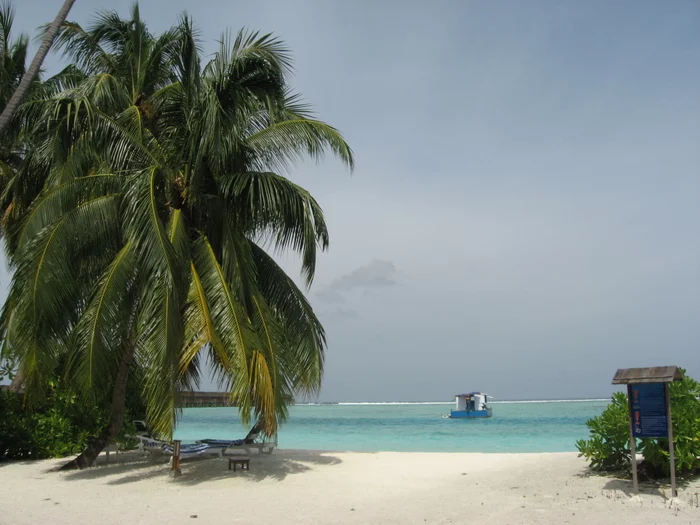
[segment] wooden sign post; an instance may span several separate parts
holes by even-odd
[[[181,440],[173,440],[173,453],[171,466],[170,477],[176,478],[181,475],[180,462]]]
[[[670,471],[672,490],[672,497],[677,497],[675,462],[674,437],[673,434],[671,409],[670,398],[670,388],[668,383],[665,383],[665,389],[666,409],[668,424],[668,435],[669,449]]]
[[[629,416],[631,465],[634,491],[638,494],[638,480],[636,454],[636,439],[668,437],[672,498],[677,496],[675,469],[675,460],[669,383],[682,380],[681,374],[677,367],[666,367],[619,369],[613,379],[612,384],[623,384],[627,386]]]
[[[632,467],[633,487],[635,493],[638,493],[638,479],[636,455],[636,439],[634,435],[634,420],[632,416],[633,412],[632,403],[632,392],[631,385],[627,384],[628,407],[628,411],[630,415],[629,419],[630,437],[631,467]]]

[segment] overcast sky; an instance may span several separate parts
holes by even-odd
[[[340,129],[356,152],[357,169],[351,177],[336,160],[298,167],[290,176],[315,194],[327,214],[332,247],[319,261],[317,278],[308,295],[328,330],[329,344],[321,401],[449,400],[456,391],[481,390],[501,399],[595,397],[611,393],[610,380],[618,367],[680,365],[700,379],[700,2],[690,0],[540,1],[279,1],[142,0],[141,11],[154,33],[173,25],[182,10],[189,9],[202,33],[209,54],[223,29],[245,27],[279,34],[293,51],[297,62],[294,84],[315,106],[320,117]],[[16,28],[30,32],[55,16],[60,0],[16,0]],[[126,17],[130,2],[77,0],[69,19],[85,24],[97,8],[116,9]],[[291,258],[283,263],[297,277],[299,267]],[[60,60],[54,54],[45,65],[54,72]]]

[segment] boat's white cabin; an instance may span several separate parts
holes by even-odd
[[[458,394],[455,396],[456,400],[456,411],[480,411],[488,409],[487,401],[488,395],[478,392],[473,392],[468,394]]]

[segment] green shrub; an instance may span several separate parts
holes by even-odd
[[[601,415],[587,421],[586,425],[590,431],[592,437],[586,441],[582,439],[575,443],[580,453],[579,456],[584,456],[590,463],[592,469],[609,471],[620,470],[628,466],[630,462],[630,435],[629,412],[627,405],[627,396],[621,392],[613,394],[611,402]]]
[[[37,447],[37,455],[41,457],[60,457],[79,453],[88,444],[88,439],[99,434],[106,422],[107,416],[104,410],[93,403],[87,402],[62,384],[58,382],[51,385],[51,393],[43,410],[34,412],[31,417],[35,425],[34,441]]]
[[[40,459],[52,457],[63,457],[81,452],[86,446],[91,438],[98,436],[104,429],[109,419],[109,411],[107,402],[99,404],[85,400],[77,394],[60,380],[49,382],[48,395],[41,405],[30,411],[24,408],[22,396],[8,391],[0,391],[0,459]],[[139,418],[143,413],[143,406],[138,391],[137,380],[129,383],[127,394],[127,410],[125,421],[130,423],[125,426],[122,434],[133,430],[130,424],[132,417]]]
[[[22,399],[20,395],[4,390],[0,390],[0,460],[7,458],[22,458],[31,457],[33,446],[31,427],[29,419],[25,417],[22,407]]]
[[[700,471],[700,399],[700,383],[685,375],[683,381],[675,382],[670,385],[674,439],[674,451],[677,473]],[[652,477],[661,477],[669,474],[670,465],[669,460],[668,439],[644,439],[640,445],[640,450],[644,457],[645,468]]]
[[[25,410],[22,403],[22,396],[6,391],[0,393],[0,459],[17,458],[36,458],[61,457],[79,452],[87,443],[89,438],[98,434],[105,421],[105,412],[93,404],[87,403],[59,382],[50,383],[49,394],[41,405],[32,411]]]
[[[615,393],[609,406],[600,415],[586,422],[591,434],[589,440],[579,440],[576,444],[579,453],[589,461],[592,469],[604,471],[616,471],[629,468],[630,462],[629,429],[629,417],[627,396],[623,393]],[[700,383],[685,375],[682,369],[683,380],[670,385],[676,469],[679,474],[697,472],[700,468],[700,392]],[[641,453],[643,457],[642,471],[649,477],[661,477],[669,474],[668,438],[646,438],[636,441],[637,452]]]

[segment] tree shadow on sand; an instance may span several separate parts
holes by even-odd
[[[671,484],[670,479],[652,480],[644,480],[640,479],[639,484],[639,495],[649,495],[658,496],[664,499],[671,499]],[[619,491],[628,496],[634,496],[635,494],[633,487],[633,483],[631,479],[623,479],[618,478],[609,480],[605,485],[603,490],[612,491]],[[677,489],[680,490],[688,487],[695,478],[678,477],[676,481]]]
[[[36,463],[37,459],[11,459],[7,460],[3,459],[4,460],[0,460],[0,468],[16,465],[32,465]]]
[[[623,497],[631,497],[637,495],[634,490],[632,478],[630,473],[622,471],[618,472],[600,472],[587,469],[576,476],[582,478],[595,477],[608,479],[602,489],[603,495],[615,499],[619,499]],[[639,484],[639,495],[655,496],[660,498],[667,499],[671,497],[671,488],[669,479],[650,480],[640,477]],[[679,476],[677,479],[677,489],[686,488],[693,479]]]
[[[268,479],[283,481],[287,476],[307,472],[318,466],[330,466],[340,464],[341,460],[328,452],[314,451],[278,451],[271,455],[263,454],[250,454],[250,470],[243,471],[239,469],[235,472],[228,470],[228,458],[210,457],[204,456],[183,460],[180,465],[182,475],[170,482],[185,485],[195,485],[225,478],[241,478],[251,482],[258,482]],[[105,479],[107,485],[118,485],[143,481],[155,478],[168,478],[170,467],[167,457],[149,458],[130,453],[120,455],[119,460],[106,465],[101,461],[99,466],[66,474],[65,480]]]
[[[603,489],[604,493],[608,493],[613,499],[617,499],[618,495],[621,497],[624,496],[629,498],[636,495],[633,488],[633,484],[632,480],[616,478],[617,479],[611,479],[604,485]],[[665,498],[665,494],[661,485],[655,483],[641,482],[639,484],[639,495],[647,495]],[[669,485],[666,495],[670,496],[670,487]]]
[[[586,468],[575,476],[579,478],[598,478],[608,480],[602,488],[601,492],[606,498],[615,499],[629,498],[638,494],[634,492],[634,487],[632,483],[632,474],[628,471],[617,471],[609,472],[593,470]],[[642,476],[639,477],[639,496],[654,496],[665,500],[671,497],[671,479],[646,479]],[[678,476],[676,479],[676,486],[680,490],[689,486],[697,477]]]

